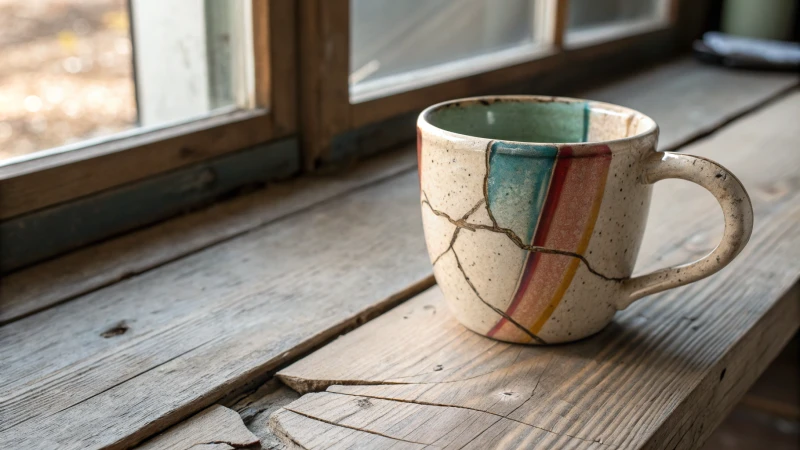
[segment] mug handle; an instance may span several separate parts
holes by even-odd
[[[625,309],[636,300],[648,295],[694,282],[716,273],[732,261],[744,247],[750,238],[753,226],[753,213],[750,198],[739,180],[725,168],[711,160],[691,155],[669,152],[657,152],[644,162],[643,181],[648,184],[671,178],[683,179],[697,184],[705,188],[716,198],[723,210],[725,225],[721,241],[714,250],[702,258],[690,263],[660,270],[623,281],[624,291],[628,294],[617,304],[618,309]]]

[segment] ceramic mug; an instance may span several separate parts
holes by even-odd
[[[420,114],[417,125],[422,215],[426,241],[436,279],[455,317],[470,330],[498,340],[519,343],[548,344],[577,340],[598,332],[612,321],[614,314],[644,296],[700,280],[725,267],[743,248],[751,235],[753,215],[748,194],[735,176],[714,161],[681,153],[656,152],[658,128],[653,119],[627,108],[594,101],[536,96],[494,96],[455,100],[431,106]],[[645,228],[653,182],[674,177],[700,184],[714,195],[724,211],[725,229],[721,242],[712,252],[695,262],[636,277],[631,276]]]

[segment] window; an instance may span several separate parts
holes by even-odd
[[[114,133],[134,126],[136,121],[136,106],[127,5],[124,0],[92,1],[6,1],[0,3],[0,114],[0,165],[6,160],[83,139]]]
[[[678,0],[50,0],[0,0],[0,224],[16,231],[54,211],[78,221],[69,208],[95,200],[112,204],[112,196],[182,176],[203,164],[224,166],[230,175],[222,186],[206,189],[203,199],[239,188],[244,179],[264,181],[251,175],[265,167],[280,167],[284,174],[296,171],[299,163],[309,171],[412,139],[415,113],[434,102],[489,93],[554,92],[557,85],[588,81],[615,71],[619,73],[667,55],[686,32],[677,26],[693,18],[676,16]],[[173,193],[169,211],[181,210],[183,198]],[[121,218],[105,236],[127,229]],[[82,224],[70,223],[61,229],[77,229]],[[235,164],[249,164],[246,171]]]
[[[626,35],[634,34],[666,22],[668,2],[661,0],[571,0],[568,7],[567,43],[577,45],[584,44]]]
[[[131,0],[131,9],[134,63],[139,121],[140,126],[155,126],[207,115],[218,109],[233,108],[245,109],[254,107],[251,11],[249,2],[242,0],[230,0],[223,2],[203,0]]]
[[[400,2],[392,0],[351,0],[350,73],[349,77],[351,101],[357,102],[484,71],[523,61],[536,56],[549,41],[542,31],[547,28],[538,23],[547,17],[542,9],[547,2],[531,0],[455,0],[416,2]]]
[[[302,110],[302,138],[307,168],[355,153],[367,142],[358,136],[359,129],[385,143],[392,130],[364,131],[384,121],[413,113],[434,102],[492,92],[540,75],[560,73],[565,80],[584,72],[587,64],[611,54],[646,51],[646,47],[676,39],[669,21],[674,19],[677,0],[435,0],[402,1],[386,0],[300,0],[302,82],[300,96],[304,103]]]
[[[0,27],[0,39],[3,43],[5,81],[0,86],[0,136],[3,146],[0,164],[14,163],[14,157],[40,155],[40,151],[110,135],[133,128],[152,128],[209,115],[226,108],[253,108],[252,23],[250,3],[244,0],[221,2],[198,0],[113,0],[16,0],[4,2],[0,7],[6,26]],[[76,149],[81,145],[70,145],[63,150]]]
[[[0,221],[228,153],[292,135],[296,131],[295,8],[291,1],[245,0],[0,0],[0,168]]]

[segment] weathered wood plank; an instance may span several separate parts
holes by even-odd
[[[348,445],[362,449],[362,439],[367,441],[375,448],[394,448],[397,444],[411,448],[472,449],[501,448],[516,449],[539,447],[543,448],[600,449],[609,448],[596,442],[586,441],[555,433],[495,414],[464,407],[457,408],[412,402],[398,402],[374,397],[325,392],[305,395],[299,400],[282,409],[273,416],[271,423],[283,438],[290,437],[292,441],[306,448],[331,448],[340,445],[336,440],[348,438]],[[376,437],[384,438],[374,443]],[[326,431],[320,434],[318,427]]]
[[[346,428],[307,418],[302,415],[283,410],[277,413],[281,419],[275,426],[276,434],[286,441],[288,449],[301,449],[312,448],[321,444],[332,450],[358,448],[368,449],[387,448],[409,450],[426,448],[421,444],[399,441],[380,435]],[[297,428],[311,428],[313,432],[305,435],[302,441],[295,441],[290,437]],[[354,447],[355,443],[359,447]]]
[[[0,274],[119,234],[210,203],[224,195],[246,186],[288,177],[298,172],[300,166],[297,139],[286,139],[226,155],[186,168],[146,179],[138,183],[113,189],[94,195],[0,222]]]
[[[583,97],[627,106],[647,114],[657,122],[660,128],[659,150],[672,150],[696,138],[704,135],[763,104],[765,100],[775,98],[798,86],[800,79],[794,74],[739,70],[732,70],[722,67],[704,64],[688,58],[675,61],[627,78],[624,83],[615,83],[578,95]]]
[[[200,450],[230,450],[238,448],[260,448],[260,440],[246,428],[239,415],[234,411],[219,405],[213,405],[183,422],[148,440],[136,448],[140,450],[183,450],[187,449]]]
[[[5,364],[0,379],[0,448],[20,448],[46,440],[59,448],[126,447],[215,401],[253,377],[265,375],[288,358],[296,357],[346,328],[367,319],[433,283],[421,234],[417,176],[412,172],[289,217],[240,238],[225,242],[150,272],[129,279],[0,328],[0,358]]]
[[[260,440],[263,450],[277,450],[287,448],[269,427],[268,422],[270,415],[282,407],[297,399],[299,395],[274,377],[256,390],[233,401],[230,407],[238,412],[245,424]]]
[[[331,177],[309,178],[274,185],[265,190],[99,244],[6,276],[0,286],[0,324],[7,322],[152,268],[263,225],[275,219],[382,178],[413,169],[416,161],[415,151],[409,149],[366,161],[347,173]],[[769,74],[727,70],[700,64],[691,60],[681,60],[578,95],[599,100],[622,104],[638,109],[652,116],[661,126],[660,149],[665,150],[674,149],[757,106],[798,83],[797,77],[784,74]]]
[[[621,448],[693,448],[701,444],[796,331],[800,320],[800,288],[796,284],[800,270],[800,177],[800,154],[797,149],[798,132],[792,121],[800,114],[800,92],[795,94],[743,119],[685,150],[717,160],[733,171],[750,190],[756,215],[756,226],[750,244],[730,266],[711,278],[637,302],[619,315],[612,325],[595,337],[570,345],[546,347],[515,346],[480,337],[459,325],[446,308],[438,288],[431,289],[278,373],[279,378],[300,392],[327,391],[323,394],[309,394],[285,407],[288,412],[303,413],[308,421],[320,420],[354,429],[378,431],[401,425],[395,418],[373,430],[370,415],[337,418],[319,407],[332,401],[322,395],[343,395],[391,402],[384,407],[397,412],[411,404],[441,407],[434,420],[444,421],[460,416],[464,409],[481,411],[564,436]],[[721,234],[721,217],[710,196],[697,196],[698,188],[687,183],[656,184],[648,230],[639,263],[642,271],[694,258],[709,251]],[[298,442],[307,440],[310,427],[301,425],[289,431],[282,423],[282,414],[275,414],[273,424],[288,431],[287,437]],[[307,448],[325,448],[325,443],[313,442]]]
[[[241,110],[147,132],[135,129],[97,140],[93,143],[53,154],[45,158],[32,158],[26,161],[0,167],[0,219],[3,220],[138,180],[227,153],[263,143],[273,139],[288,137],[290,133],[285,130],[275,130],[270,113],[263,110]]]
[[[416,165],[416,153],[410,149],[402,149],[365,161],[354,168],[338,174],[309,177],[274,184],[263,190],[99,244],[6,276],[0,284],[0,325],[101,287],[135,275],[199,250],[230,239],[247,231],[270,223],[280,218],[303,210],[315,204],[394,175],[412,170]]]

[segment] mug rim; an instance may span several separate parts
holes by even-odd
[[[605,145],[611,148],[628,148],[628,146],[619,147],[611,144],[621,144],[639,141],[645,138],[658,135],[659,128],[657,123],[649,116],[631,108],[606,102],[569,97],[537,95],[485,95],[453,99],[434,104],[424,109],[418,116],[417,125],[418,129],[436,133],[449,140],[478,139],[476,140],[508,143],[513,145],[526,146],[566,146],[582,148],[582,155],[593,154],[592,147]],[[442,128],[432,124],[428,119],[429,115],[438,110],[449,105],[468,102],[475,103],[499,100],[506,101],[513,100],[529,103],[541,103],[562,102],[566,103],[585,102],[592,108],[605,109],[610,112],[637,115],[651,122],[651,126],[645,130],[634,135],[621,138],[604,140],[580,142],[538,142],[488,138],[454,132]]]

